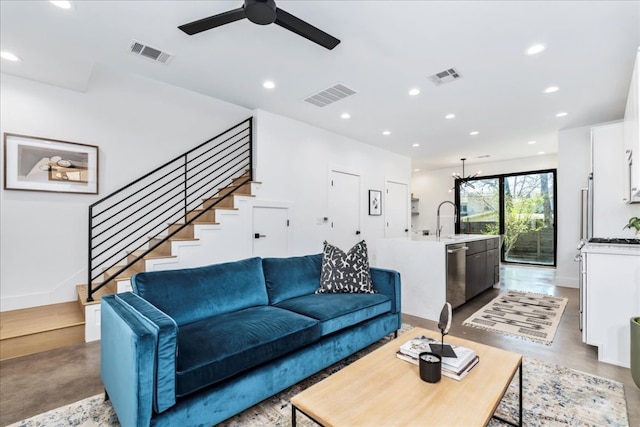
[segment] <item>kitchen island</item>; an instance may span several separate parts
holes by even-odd
[[[447,300],[455,308],[499,282],[499,262],[500,258],[499,237],[494,235],[481,235],[463,234],[450,236],[414,236],[411,241],[405,238],[393,239],[378,239],[377,244],[377,259],[376,266],[395,270],[400,272],[402,283],[402,312],[411,315],[431,320],[438,321],[441,309]]]

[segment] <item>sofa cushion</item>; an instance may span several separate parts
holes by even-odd
[[[281,301],[295,297],[314,293],[320,287],[320,280],[322,261],[322,254],[307,255],[307,256],[284,258],[266,258],[262,260],[263,268],[270,304],[275,304]]]
[[[347,253],[325,241],[324,246],[321,271],[320,287],[315,293],[374,293],[370,276],[368,256],[366,242],[363,240],[352,247]]]
[[[323,336],[391,311],[392,304],[388,296],[381,294],[313,294],[299,297],[280,302],[276,306],[319,320],[321,324],[321,332]]]
[[[255,258],[188,269],[139,273],[130,278],[134,292],[174,319],[179,326],[214,316],[250,307],[269,304],[262,267],[261,258]]]
[[[209,318],[180,327],[178,333],[177,386],[177,396],[183,396],[209,385],[217,383],[234,375],[304,346],[320,338],[320,328],[317,320],[289,311],[271,306],[258,306]]]

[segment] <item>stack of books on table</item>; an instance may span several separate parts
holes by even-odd
[[[464,378],[479,361],[479,357],[474,350],[460,346],[451,345],[457,357],[442,357],[442,375],[458,380]],[[408,362],[418,365],[418,357],[420,353],[425,352],[437,353],[431,349],[430,344],[441,344],[440,341],[424,336],[420,336],[406,342],[400,346],[400,348],[396,354],[397,357]],[[445,346],[447,345],[445,340]]]

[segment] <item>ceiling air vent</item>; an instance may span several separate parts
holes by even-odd
[[[451,68],[435,74],[428,77],[436,86],[452,82],[461,78],[463,78],[455,68]]]
[[[172,53],[166,52],[149,46],[135,40],[133,40],[130,45],[129,49],[131,53],[147,58],[151,60],[165,64],[169,63],[174,56]]]
[[[357,93],[355,91],[341,84],[337,84],[313,95],[305,99],[305,101],[310,103],[319,107],[323,107]]]

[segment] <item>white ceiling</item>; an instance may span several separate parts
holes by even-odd
[[[15,64],[2,59],[2,72],[78,90],[86,90],[94,65],[99,64],[165,82],[252,109],[261,108],[412,157],[414,168],[429,169],[460,166],[460,157],[467,157],[469,164],[554,153],[557,149],[557,130],[622,119],[636,51],[640,43],[640,1],[331,1],[277,0],[277,6],[342,40],[331,52],[277,25],[259,26],[245,19],[189,37],[176,26],[242,6],[242,1],[74,1],[72,10],[61,10],[47,1],[0,1],[0,6],[0,49],[15,52],[23,61]],[[358,94],[322,108],[304,102],[305,98],[339,82],[355,90]],[[162,64],[131,54],[128,49],[133,39],[176,55],[169,64]],[[449,84],[435,86],[427,77],[454,66],[464,77]],[[526,48],[535,43],[545,43],[548,49],[534,57],[525,55]],[[261,86],[266,78],[275,81],[277,88],[268,91]],[[550,85],[560,86],[558,92],[544,95],[543,90]],[[414,86],[422,91],[417,97],[407,95]],[[349,120],[339,118],[344,111],[352,114]],[[554,117],[561,110],[569,113],[565,118]],[[457,116],[450,121],[443,117],[450,112]],[[473,159],[487,154],[489,158]]]

